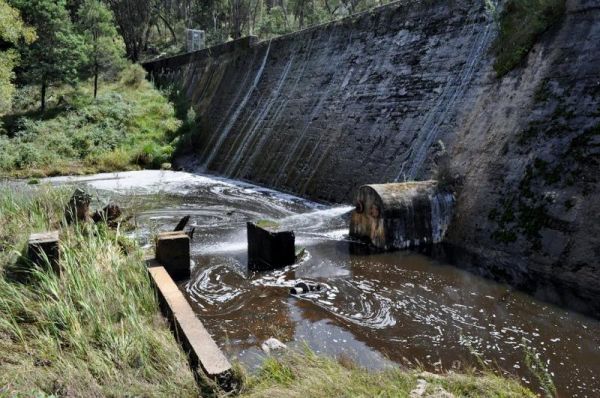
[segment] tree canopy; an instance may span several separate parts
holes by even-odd
[[[21,40],[26,44],[32,43],[36,38],[35,30],[24,23],[18,10],[12,7],[4,0],[0,0],[0,115],[8,110],[14,91],[13,81],[15,77],[14,69],[17,65],[19,60],[19,54],[15,48]]]
[[[14,4],[21,10],[24,20],[29,24],[35,27],[38,37],[34,44],[22,46],[20,51],[23,58],[23,62],[26,66],[23,71],[23,77],[30,83],[40,84],[41,89],[41,111],[45,108],[46,89],[54,83],[73,83],[77,81],[80,67],[86,62],[86,52],[82,37],[75,32],[67,9],[65,0],[15,0]]]
[[[86,45],[87,59],[87,63],[85,66],[85,72],[89,73],[93,78],[94,84],[94,98],[97,97],[98,82],[99,74],[114,69],[119,69],[123,64],[123,55],[122,42],[117,32],[112,13],[100,0],[85,0],[80,4],[77,16],[77,24]]]

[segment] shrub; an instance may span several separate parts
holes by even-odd
[[[139,166],[158,168],[162,163],[169,162],[179,134],[183,134],[182,122],[176,118],[174,107],[161,92],[146,84],[132,82],[145,73],[141,68],[132,66],[124,78],[135,86],[126,86],[118,82],[102,86],[97,99],[93,100],[88,85],[77,88],[63,87],[56,89],[61,105],[51,109],[42,117],[34,112],[23,110],[23,115],[15,114],[7,116],[10,120],[6,124],[6,133],[0,136],[0,173],[29,177],[34,170],[42,175],[104,171],[127,170]],[[27,94],[36,95],[27,88],[18,94],[19,103],[26,107],[31,102],[27,100]],[[193,111],[181,117],[194,118]]]
[[[137,64],[131,64],[121,72],[121,83],[127,86],[135,88],[139,88],[145,81],[147,72],[145,70],[141,65]]]
[[[149,142],[143,147],[136,157],[136,163],[141,166],[144,167],[157,169],[160,168],[163,163],[168,163],[171,161],[171,157],[175,149],[170,145],[161,146],[153,142]]]
[[[561,20],[565,13],[565,0],[509,0],[500,15],[499,26],[499,34],[493,46],[496,54],[494,69],[499,77],[504,75],[519,65],[530,51],[540,36],[552,26]]]

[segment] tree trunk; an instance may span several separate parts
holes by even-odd
[[[46,92],[47,86],[45,81],[43,81],[41,87],[41,113],[43,114],[45,111],[46,104],[45,103]]]
[[[98,85],[98,80],[99,68],[97,63],[95,63],[94,66],[94,99],[98,98],[97,97]]]

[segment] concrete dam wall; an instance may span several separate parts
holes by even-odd
[[[368,13],[259,43],[246,39],[208,50],[147,64],[156,79],[180,82],[195,106],[203,130],[194,146],[197,162],[208,170],[226,176],[250,180],[278,189],[328,201],[350,201],[355,190],[362,184],[410,179],[418,176],[425,165],[429,146],[449,127],[469,88],[477,81],[482,58],[491,41],[493,20],[486,14],[483,3],[441,3],[434,5],[418,2],[408,2],[384,7]]]
[[[561,23],[544,33],[521,66],[500,79],[493,71],[494,56],[491,46],[498,30],[492,13],[481,0],[405,1],[268,41],[247,38],[204,50],[144,64],[158,83],[180,85],[198,115],[197,132],[187,148],[189,152],[181,161],[184,166],[249,181],[316,199],[334,202],[350,202],[360,185],[430,178],[440,152],[449,156],[451,172],[460,176],[453,220],[446,237],[449,243],[461,249],[457,262],[474,264],[476,270],[589,313],[600,314],[600,207],[598,183],[600,163],[600,0],[567,0],[567,12]]]

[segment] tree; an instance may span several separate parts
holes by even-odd
[[[13,0],[15,6],[20,9],[24,20],[36,29],[38,39],[31,46],[21,46],[20,52],[23,59],[23,77],[27,82],[39,84],[41,89],[41,112],[45,111],[47,90],[52,84],[61,83],[73,83],[77,81],[79,69],[85,61],[85,48],[81,36],[75,33],[66,5],[65,0]]]
[[[15,76],[14,69],[17,65],[19,60],[19,55],[15,48],[21,40],[26,44],[30,44],[34,41],[36,37],[34,29],[25,25],[18,10],[12,7],[4,0],[0,0],[0,114],[9,109],[14,91],[13,81]]]
[[[113,16],[110,10],[99,0],[85,0],[81,5],[78,12],[78,23],[87,47],[87,56],[88,62],[86,70],[93,76],[94,94],[95,99],[97,96],[99,74],[108,71],[113,68],[119,68],[123,63],[123,55],[118,34],[114,22]]]
[[[112,10],[118,25],[120,33],[124,41],[126,49],[127,57],[134,62],[138,61],[142,53],[146,48],[148,39],[150,24],[152,20],[153,13],[156,9],[155,4],[156,0],[106,0]]]

